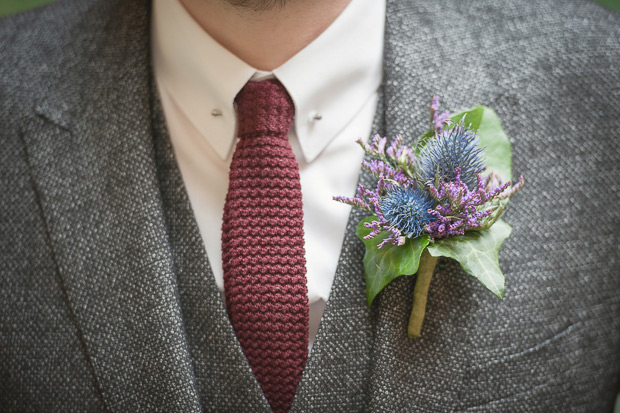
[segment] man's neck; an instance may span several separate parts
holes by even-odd
[[[319,36],[341,13],[351,0],[289,0],[265,10],[231,4],[232,0],[179,0],[189,13],[210,36],[242,60],[259,70],[270,71],[280,66]]]

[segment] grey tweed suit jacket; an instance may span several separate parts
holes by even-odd
[[[415,0],[388,0],[384,85],[374,131],[393,137],[400,133],[412,138],[425,131],[429,98],[439,92],[452,110],[480,103],[495,107],[513,144],[514,173],[526,175],[527,186],[512,203],[506,219],[515,229],[499,257],[507,279],[507,296],[501,302],[451,261],[440,261],[431,289],[423,337],[412,342],[405,334],[414,277],[402,277],[386,288],[370,310],[364,303],[363,246],[352,233],[359,214],[351,216],[331,296],[292,409],[297,412],[366,411],[397,412],[501,411],[538,412],[610,412],[620,380],[620,16],[583,0]],[[239,347],[218,293],[174,157],[151,78],[149,47],[149,5],[141,0],[65,0],[0,21],[0,411],[106,411],[125,412],[270,411]]]

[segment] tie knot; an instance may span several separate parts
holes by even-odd
[[[284,86],[277,79],[271,79],[258,82],[248,82],[236,96],[238,125],[237,136],[244,137],[254,134],[269,134],[280,135],[285,137],[288,133],[294,114],[294,105]]]

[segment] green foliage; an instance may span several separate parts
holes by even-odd
[[[0,17],[15,13],[20,12],[49,3],[53,2],[55,0],[0,0]]]
[[[617,12],[620,12],[620,0],[594,0],[596,1],[602,5],[608,8]],[[620,413],[620,402],[618,404],[617,410],[618,409],[615,413]],[[619,401],[620,401],[620,397],[619,396]]]
[[[365,255],[363,260],[366,280],[366,294],[369,307],[376,296],[389,282],[402,275],[412,275],[417,272],[422,252],[429,242],[429,235],[412,239],[407,239],[404,245],[400,246],[396,246],[388,243],[380,249],[376,248],[389,234],[385,232],[372,239],[368,240],[364,239],[372,230],[365,227],[363,223],[370,222],[377,219],[375,216],[366,218],[359,223],[357,229],[357,235],[363,242],[366,248]]]
[[[431,255],[437,257],[449,257],[459,262],[464,271],[476,278],[499,298],[503,298],[504,292],[504,276],[500,269],[498,257],[501,246],[511,233],[512,228],[502,220],[498,220],[490,229],[482,231],[470,231],[463,235],[446,238],[428,245],[428,250]]]

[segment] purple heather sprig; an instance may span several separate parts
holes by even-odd
[[[497,197],[498,200],[501,200],[509,198],[521,189],[524,184],[524,178],[521,174],[519,181],[513,186],[508,188],[499,194]],[[493,171],[492,170],[485,180],[485,189],[488,190],[499,187],[503,184],[500,176]]]
[[[377,160],[372,160],[368,161],[364,160],[362,162],[362,166],[370,172],[377,179],[381,178],[388,182],[396,183],[400,185],[406,183],[409,179],[403,171],[397,170],[387,163],[383,161]]]
[[[450,113],[446,112],[438,113],[439,107],[439,95],[434,95],[431,103],[430,118],[432,128],[435,132],[439,132],[442,128],[448,121],[450,117]]]
[[[416,165],[416,157],[412,149],[404,144],[401,134],[395,138],[388,147],[386,138],[376,134],[368,145],[359,138],[357,142],[369,156],[376,159],[371,161],[363,160],[362,165],[372,173],[375,177],[384,176],[385,179],[391,180],[397,177],[400,184],[404,182],[403,178],[413,178],[414,169]],[[404,174],[404,176],[398,176],[397,173]],[[387,173],[393,174],[391,176],[385,175]]]
[[[487,229],[503,214],[503,206],[500,201],[514,195],[522,186],[524,182],[522,175],[518,184],[511,187],[511,182],[502,183],[498,175],[491,173],[485,178],[477,174],[477,186],[471,191],[461,179],[461,169],[456,168],[454,181],[448,182],[440,182],[438,189],[429,184],[428,191],[437,204],[434,210],[430,211],[434,218],[425,228],[431,238],[438,239],[454,235],[463,235],[467,230],[478,229]]]

